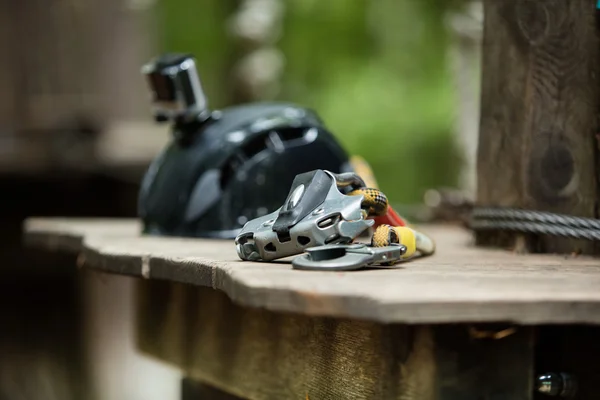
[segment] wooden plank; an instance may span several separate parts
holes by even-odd
[[[421,323],[513,321],[524,324],[555,323],[600,323],[600,263],[595,258],[542,255],[524,256],[500,250],[487,250],[472,246],[469,232],[453,226],[431,226],[423,227],[437,242],[437,255],[405,263],[395,269],[377,269],[337,273],[293,270],[288,262],[264,263],[241,262],[238,258],[232,241],[151,237],[142,237],[138,220],[107,220],[29,219],[25,225],[25,240],[30,244],[48,248],[79,252],[79,265],[110,272],[211,287],[223,291],[238,304],[278,311],[288,311],[311,315],[347,317],[384,322]]]
[[[599,47],[595,17],[595,0],[521,0],[507,1],[485,0],[481,119],[478,160],[478,205],[517,207],[588,217],[597,217],[598,185],[600,173],[595,164],[599,151],[596,135],[598,128],[598,109],[600,64],[598,63]],[[591,242],[570,240],[561,238],[528,236],[524,242],[528,251],[600,253],[600,247]],[[498,244],[516,246],[522,235],[483,232],[477,235],[479,244]]]
[[[500,340],[476,339],[469,335],[469,326],[414,326],[322,317],[312,317],[237,306],[222,293],[213,289],[160,281],[138,281],[138,345],[143,352],[181,367],[189,377],[241,397],[255,400],[282,399],[326,399],[477,400],[481,398],[515,400],[530,400],[532,395],[533,363],[532,327],[521,327],[515,334]]]

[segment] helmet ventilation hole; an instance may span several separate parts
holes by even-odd
[[[305,138],[304,137],[306,132],[306,128],[286,128],[284,129],[279,129],[278,128],[277,133],[281,141],[284,142],[301,139]]]

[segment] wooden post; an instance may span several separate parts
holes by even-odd
[[[585,217],[598,217],[599,179],[600,171],[597,162],[600,153],[598,140],[599,54],[596,20],[596,0],[515,0],[507,1],[485,0],[481,119],[478,158],[478,205],[513,207],[553,212]],[[551,237],[536,237],[484,231],[476,236],[479,245],[498,245],[514,247],[520,243],[524,244],[523,250],[530,251],[567,253],[578,252],[600,254],[600,247],[590,242]]]

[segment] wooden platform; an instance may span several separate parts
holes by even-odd
[[[29,219],[25,224],[25,240],[32,246],[78,253],[78,265],[112,273],[140,276],[136,286],[136,346],[142,353],[180,368],[188,378],[246,400],[313,399],[474,400],[478,399],[533,400],[535,375],[551,371],[568,371],[578,376],[580,399],[594,399],[599,376],[595,367],[600,356],[599,327],[575,324],[600,322],[600,260],[581,257],[515,255],[510,252],[473,248],[469,232],[448,226],[422,226],[439,243],[436,256],[406,263],[399,268],[339,273],[294,271],[288,262],[254,263],[238,261],[232,241],[140,237],[140,224],[134,220],[89,220]]]
[[[472,246],[470,233],[457,227],[439,226],[422,227],[437,241],[438,248],[435,256],[405,263],[394,269],[377,269],[342,273],[298,271],[292,270],[289,261],[270,263],[241,262],[238,258],[232,241],[141,237],[139,223],[135,220],[79,220],[34,218],[25,222],[25,242],[40,247],[79,253],[80,265],[115,273],[210,287],[223,291],[237,305],[316,316],[347,318],[385,323],[411,323],[510,322],[519,324],[600,323],[600,260],[586,257],[543,255],[518,255],[507,251],[476,248]]]

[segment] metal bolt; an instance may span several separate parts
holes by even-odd
[[[575,395],[577,387],[575,377],[567,373],[545,373],[537,376],[536,381],[536,388],[537,392],[550,396],[565,398],[570,398]]]

